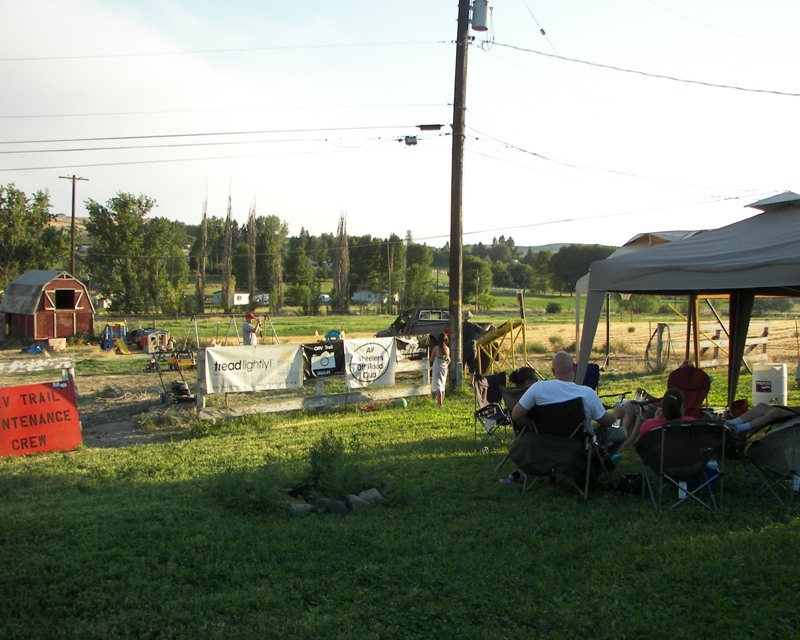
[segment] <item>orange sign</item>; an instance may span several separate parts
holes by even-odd
[[[82,442],[81,430],[73,381],[46,383],[4,388],[0,388],[0,456],[18,455],[50,451],[70,451],[76,449]]]

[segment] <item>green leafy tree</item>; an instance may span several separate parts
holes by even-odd
[[[334,296],[334,309],[340,313],[349,311],[349,280],[350,264],[349,241],[346,226],[346,215],[341,211],[339,219],[337,230],[333,264]]]
[[[201,225],[197,237],[197,241],[193,250],[193,254],[195,265],[195,301],[194,310],[199,313],[204,313],[205,309],[205,292],[207,277],[207,201],[203,202],[203,212]]]
[[[69,253],[69,238],[62,232],[49,224],[54,217],[49,213],[50,203],[47,191],[37,191],[30,199],[12,184],[0,187],[0,291],[4,290],[11,281],[29,269],[52,269],[64,265],[66,257]]]
[[[92,274],[92,280],[101,294],[113,300],[114,308],[127,313],[142,312],[147,302],[147,282],[142,280],[142,272],[145,237],[145,218],[155,205],[155,201],[147,196],[119,193],[103,205],[89,198],[85,204],[89,215],[86,228],[92,242],[88,253],[87,262]]]
[[[492,245],[488,254],[489,259],[493,262],[511,263],[516,258],[515,244],[513,238],[505,238],[505,236],[501,236],[498,238],[493,239]]]
[[[463,292],[464,302],[468,301],[480,305],[480,296],[485,295],[490,295],[493,284],[493,279],[491,266],[491,262],[487,259],[482,259],[472,255],[465,254],[463,260]]]
[[[405,281],[402,298],[402,306],[407,307],[426,305],[440,306],[435,303],[435,288],[434,273],[432,266],[434,252],[430,247],[412,242],[408,234],[406,242],[406,260]]]
[[[564,245],[552,257],[550,261],[550,268],[554,290],[564,293],[573,293],[578,279],[587,273],[592,262],[605,259],[615,251],[614,247],[595,245]]]
[[[352,292],[363,290],[378,292],[385,288],[386,278],[386,263],[383,254],[385,250],[385,244],[383,240],[375,238],[369,235],[352,237],[349,244],[350,262],[349,285]]]
[[[144,225],[144,240],[142,257],[138,276],[144,284],[146,295],[144,302],[146,311],[154,310],[162,312],[178,313],[184,310],[184,288],[188,278],[188,264],[183,248],[187,241],[186,227],[182,223],[159,217],[146,221]]]
[[[284,306],[284,288],[283,255],[288,234],[288,224],[280,220],[276,215],[258,217],[256,221],[257,229],[256,254],[256,280],[258,289],[269,293],[271,310],[280,311]]]
[[[518,289],[527,290],[532,288],[535,281],[534,276],[534,271],[532,267],[522,262],[513,262],[508,269],[508,274],[510,285]]]
[[[554,253],[547,251],[533,252],[530,246],[522,262],[527,265],[533,270],[532,281],[528,288],[538,293],[547,293],[551,288],[550,282],[551,278],[550,273],[550,262]]]
[[[307,287],[310,289],[315,280],[315,274],[311,259],[308,255],[306,250],[309,245],[309,233],[302,229],[297,237],[288,238],[288,249],[284,263],[284,279],[293,285],[298,285]]]
[[[492,262],[491,266],[492,270],[494,285],[500,287],[508,287],[512,286],[512,280],[510,276],[510,269],[514,264],[509,265],[505,262]]]
[[[396,299],[398,302],[402,297],[402,293],[403,283],[405,279],[406,261],[406,244],[395,234],[391,234],[386,244],[386,258],[388,281],[387,279],[386,290],[388,294],[388,311],[394,311],[393,305]]]
[[[620,311],[629,313],[632,321],[634,314],[653,314],[658,310],[661,302],[660,297],[651,295],[642,295],[638,294],[630,296],[627,300],[622,298],[618,293],[614,296],[618,299],[618,307]]]
[[[406,280],[404,306],[409,307],[433,305],[437,304],[437,294],[435,290],[433,274],[429,266],[423,264],[413,263],[408,266],[406,273]]]

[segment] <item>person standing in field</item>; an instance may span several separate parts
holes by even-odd
[[[449,337],[447,334],[440,334],[437,344],[431,349],[430,360],[432,364],[431,383],[431,390],[437,401],[437,406],[442,407],[445,397],[447,379],[450,360]]]
[[[257,331],[261,328],[260,320],[257,320],[255,315],[251,312],[247,312],[245,320],[242,326],[243,342],[244,345],[254,346],[257,345]]]

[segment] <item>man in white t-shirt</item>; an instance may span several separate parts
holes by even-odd
[[[257,332],[260,327],[260,320],[257,320],[255,315],[251,312],[247,312],[245,321],[242,326],[243,340],[243,345],[250,345],[254,346],[257,345]]]
[[[530,410],[536,405],[546,405],[564,402],[577,398],[582,398],[586,415],[596,421],[600,428],[596,430],[599,441],[613,454],[627,439],[625,429],[613,426],[625,413],[624,407],[618,405],[608,412],[593,389],[574,383],[574,361],[569,353],[562,351],[555,354],[552,361],[552,369],[555,379],[535,382],[522,396],[512,412],[512,421],[519,424],[524,423]]]

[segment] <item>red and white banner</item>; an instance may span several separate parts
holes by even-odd
[[[301,388],[303,383],[303,354],[301,345],[266,345],[258,346],[217,347],[205,349],[204,365],[206,393],[229,393]]]
[[[70,451],[76,449],[82,442],[81,429],[73,381],[64,382],[42,383],[0,389],[0,456],[20,455],[50,451]]]
[[[395,383],[396,355],[395,339],[391,337],[381,338],[349,339],[344,341],[345,369],[345,385],[348,389],[372,386],[390,386]]]

